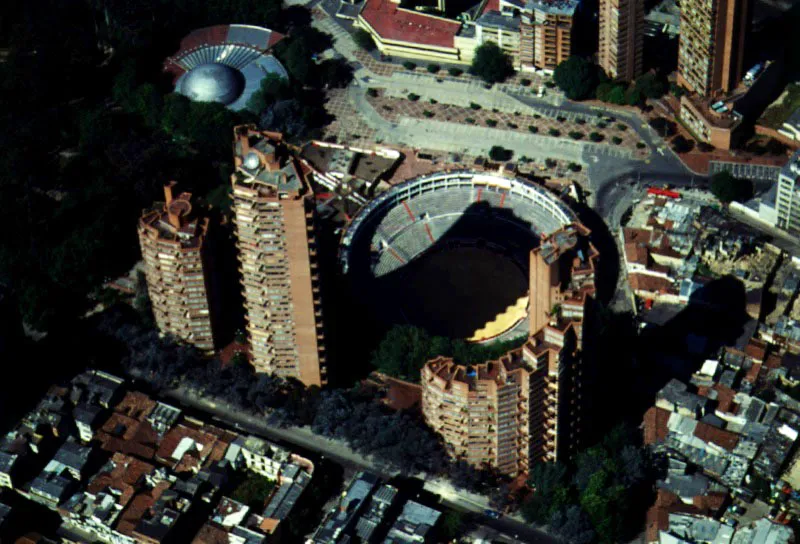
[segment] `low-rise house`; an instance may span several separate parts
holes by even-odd
[[[432,531],[441,515],[441,512],[413,501],[407,501],[404,506],[401,514],[392,526],[383,544],[408,544],[424,542],[430,542],[431,535]]]

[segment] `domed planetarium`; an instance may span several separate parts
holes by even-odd
[[[275,74],[288,79],[286,68],[268,51],[282,39],[283,35],[265,28],[247,25],[219,25],[193,31],[182,40],[179,51],[164,62],[164,69],[173,75],[173,82],[175,91],[195,101],[220,103],[234,110],[244,109],[253,93],[258,90],[264,77],[268,74]]]

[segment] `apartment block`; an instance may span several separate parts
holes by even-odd
[[[791,159],[782,169],[778,178],[776,203],[778,220],[777,226],[795,236],[800,235],[800,152],[795,152]]]
[[[526,472],[532,462],[562,460],[570,457],[579,446],[582,421],[581,366],[582,329],[587,299],[594,294],[594,271],[598,253],[588,240],[589,230],[579,224],[572,224],[548,235],[531,254],[529,315],[531,331],[529,339],[521,348],[513,350],[497,360],[475,365],[462,365],[442,356],[426,363],[421,372],[422,410],[428,425],[441,435],[451,455],[478,467],[488,465],[512,476]]]
[[[427,424],[443,437],[451,455],[477,467],[487,465],[496,467],[502,472],[513,475],[526,471],[529,465],[529,415],[528,410],[529,372],[522,360],[521,350],[516,350],[495,361],[470,366],[458,365],[448,358],[440,357],[428,362],[422,369],[422,406]]]
[[[280,134],[257,131],[254,126],[241,126],[234,129],[234,152],[235,172],[232,176],[232,196],[248,333],[251,351],[251,362],[257,371],[295,378],[307,385],[321,385],[326,382],[325,353],[319,274],[314,221],[314,198],[304,170],[285,144]]]
[[[599,63],[611,79],[615,80],[628,81],[634,80],[642,73],[643,67],[644,5],[644,0],[601,0],[599,8]]]
[[[728,93],[737,86],[742,77],[744,44],[751,14],[751,0],[684,0],[681,5],[680,33],[678,67],[678,83],[692,92],[705,97]]]
[[[199,349],[209,351],[215,349],[208,292],[208,268],[206,258],[209,219],[193,212],[190,193],[181,193],[175,198],[172,191],[176,183],[172,182],[164,187],[165,201],[145,211],[139,221],[138,232],[150,300],[156,323],[160,330],[194,345]]]
[[[579,3],[577,0],[532,0],[526,4],[525,8],[522,12],[522,18],[520,26],[520,62],[523,70],[543,70],[551,72],[562,62],[570,56],[572,48],[572,34],[575,11]]]

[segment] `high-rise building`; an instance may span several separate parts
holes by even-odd
[[[642,73],[644,24],[644,0],[601,0],[599,8],[599,64],[612,80],[632,81]]]
[[[427,424],[441,435],[451,455],[478,467],[488,465],[513,476],[527,471],[532,462],[568,459],[580,444],[581,416],[581,359],[580,354],[584,312],[588,298],[594,294],[594,271],[598,253],[588,240],[589,230],[579,224],[571,224],[549,235],[531,254],[530,293],[529,311],[531,335],[523,347],[512,351],[495,361],[474,365],[461,365],[448,358],[439,357],[426,363],[421,372],[422,408]]]
[[[314,199],[310,186],[300,165],[283,141],[281,134],[257,131],[253,126],[235,127],[234,155],[235,171],[232,176],[233,204],[248,333],[252,363],[257,371],[295,378],[307,385],[323,385],[326,381],[325,354],[320,287],[314,220]]]
[[[165,202],[157,204],[143,213],[138,226],[139,240],[145,266],[145,274],[154,317],[157,325],[162,332],[171,334],[205,351],[214,350],[211,312],[208,293],[209,268],[206,259],[209,219],[193,213],[190,193],[182,193],[173,198],[174,181],[164,187]]]
[[[694,93],[707,97],[727,93],[737,86],[742,77],[744,44],[749,25],[751,0],[682,0],[681,6],[680,33],[678,63],[678,83]]]
[[[575,11],[578,5],[578,0],[530,0],[522,12],[522,20],[520,26],[520,62],[523,69],[535,69],[552,71],[572,54],[572,34]]]
[[[796,236],[800,236],[800,152],[795,152],[791,159],[782,169],[778,177],[777,192],[775,206],[777,210],[777,226],[782,229]]]

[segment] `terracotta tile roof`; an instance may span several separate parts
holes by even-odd
[[[671,292],[674,290],[672,282],[665,278],[638,273],[629,274],[629,279],[631,287],[634,291],[641,291],[649,293],[666,293]]]
[[[160,482],[152,489],[147,492],[138,494],[131,500],[126,509],[121,513],[116,530],[123,535],[132,536],[135,529],[141,520],[145,513],[149,511],[165,490],[172,486],[171,482],[165,480]]]
[[[87,489],[91,494],[96,494],[108,488],[120,491],[119,504],[124,507],[133,497],[144,476],[150,474],[154,471],[154,466],[148,463],[120,453],[115,453],[111,459],[116,465],[112,471],[100,473],[89,482]]]
[[[739,407],[734,402],[734,398],[737,392],[730,388],[721,384],[715,384],[712,388],[717,391],[717,397],[718,409],[723,412],[732,413],[737,413]]]
[[[146,394],[138,392],[128,392],[118,404],[114,407],[114,411],[125,415],[139,421],[144,421],[156,406],[156,401],[152,399]]]
[[[401,8],[390,0],[367,0],[360,14],[361,18],[384,40],[447,48],[453,48],[455,36],[462,24],[458,22]]]
[[[223,529],[209,523],[205,523],[192,541],[192,544],[228,544],[229,540],[229,533]]]
[[[706,495],[693,497],[693,505],[699,509],[702,513],[714,515],[719,512],[723,507],[728,499],[728,494],[724,492],[711,492]]]
[[[753,363],[752,365],[743,379],[743,380],[748,382],[752,384],[755,384],[758,378],[762,365],[761,363]]]
[[[481,15],[490,11],[500,11],[500,0],[487,0],[482,10],[481,11]]]
[[[653,406],[644,414],[644,441],[647,446],[656,443],[661,442],[665,440],[668,432],[667,424],[670,416],[670,412],[664,409]]]
[[[763,363],[766,352],[766,343],[760,339],[752,338],[751,339],[745,348],[745,353],[753,359]]]
[[[159,436],[148,422],[132,418],[120,413],[113,413],[97,433],[96,438],[100,444],[101,449],[110,452],[120,452],[144,459],[152,459],[157,451]]]
[[[782,362],[781,357],[775,354],[770,354],[766,359],[763,364],[767,369],[772,370],[782,367]]]
[[[159,461],[173,467],[176,472],[197,471],[208,462],[221,460],[227,448],[237,435],[211,425],[195,426],[187,422],[175,426],[164,437],[159,446],[156,457]],[[174,452],[184,438],[188,438],[201,447],[193,447],[184,452],[180,459],[173,458]]]
[[[738,442],[739,436],[736,434],[713,426],[702,422],[698,422],[694,432],[694,436],[706,442],[715,444],[729,451],[733,450]]]

